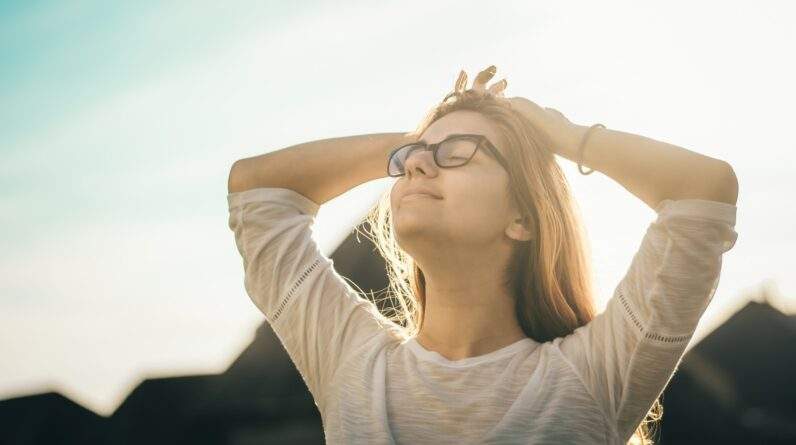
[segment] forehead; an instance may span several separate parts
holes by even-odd
[[[471,110],[459,110],[448,114],[437,120],[427,127],[425,131],[421,134],[421,139],[428,143],[435,143],[445,139],[448,135],[457,133],[474,134],[481,134],[485,136],[504,154],[503,146],[504,142],[502,136],[493,122],[481,114]]]

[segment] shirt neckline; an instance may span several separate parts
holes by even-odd
[[[464,367],[495,360],[512,355],[522,349],[535,344],[534,340],[528,337],[522,339],[496,350],[482,355],[455,360],[450,360],[435,351],[428,350],[416,341],[416,337],[412,337],[406,343],[407,347],[421,360],[433,362],[442,365],[450,367]]]

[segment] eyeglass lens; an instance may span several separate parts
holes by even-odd
[[[436,156],[439,166],[444,167],[456,167],[466,164],[472,157],[477,147],[478,141],[472,138],[452,138],[442,142],[439,147]],[[414,144],[403,147],[394,153],[389,162],[389,176],[399,176],[405,174],[405,165],[409,158],[417,153],[424,151],[425,147],[421,144]]]

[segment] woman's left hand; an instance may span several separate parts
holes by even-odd
[[[553,152],[571,159],[577,142],[584,129],[582,126],[573,123],[560,112],[552,108],[543,108],[527,98],[521,97],[504,98],[503,91],[507,83],[504,79],[487,88],[486,83],[495,75],[496,69],[493,65],[478,73],[473,84],[473,90],[482,94],[490,95],[500,101],[504,101],[513,109],[517,111],[529,121],[533,126],[541,131]]]
[[[542,132],[547,139],[551,150],[555,153],[566,157],[572,159],[577,142],[584,128],[572,122],[558,110],[551,108],[545,108],[541,107],[532,101],[523,97],[513,97],[507,99],[512,109],[516,110],[529,120],[532,124]]]

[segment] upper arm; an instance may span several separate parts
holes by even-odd
[[[311,227],[319,206],[304,196],[292,190],[280,188],[257,188],[229,195],[230,218],[229,225],[235,234],[236,244],[243,260],[245,290],[270,324],[305,381],[317,403],[322,402],[324,392],[336,370],[359,347],[381,330],[384,319],[373,303],[361,297],[333,268],[333,261],[322,254],[311,235]]]
[[[658,218],[650,224],[625,275],[617,286],[605,310],[584,326],[579,327],[569,336],[555,340],[561,351],[579,371],[587,387],[601,404],[607,415],[616,422],[619,433],[628,438],[644,417],[673,374],[700,319],[717,288],[723,253],[733,247],[738,236],[734,230],[736,206],[721,202],[697,199],[667,200],[658,205]]]

